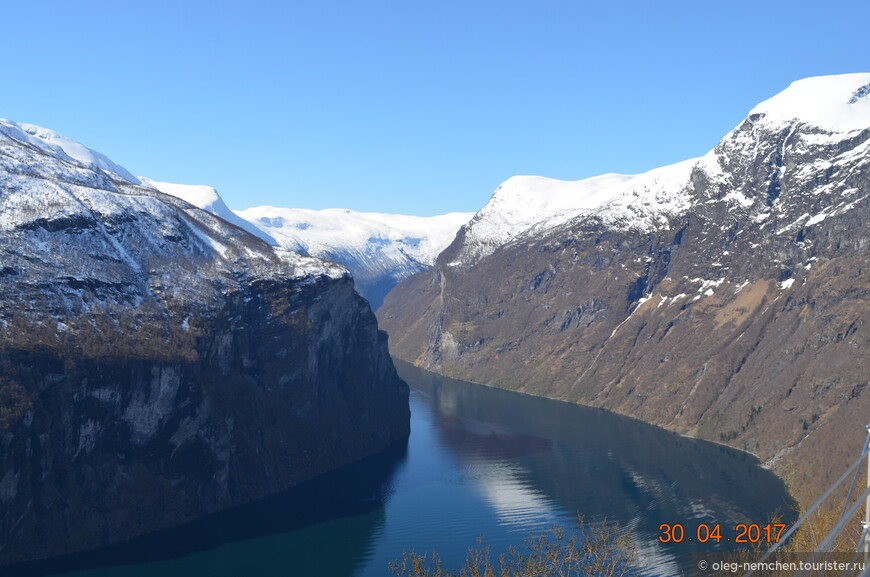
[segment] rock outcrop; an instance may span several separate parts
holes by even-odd
[[[344,268],[274,247],[217,217],[138,182],[101,156],[83,154],[43,130],[0,121],[0,565],[100,546],[178,524],[292,487],[297,483],[386,448],[409,434],[408,388],[397,376],[375,317]]]

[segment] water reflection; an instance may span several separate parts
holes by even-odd
[[[502,524],[528,527],[551,524],[555,518],[568,523],[577,512],[592,520],[606,517],[632,529],[644,556],[664,574],[674,570],[674,561],[686,567],[692,551],[729,550],[735,545],[724,540],[735,533],[726,529],[740,523],[765,523],[776,510],[791,520],[793,505],[785,493],[782,483],[748,454],[706,442],[688,439],[632,419],[607,412],[446,379],[398,361],[400,376],[429,397],[432,409],[441,415],[434,421],[439,438],[475,477],[482,496],[487,499]],[[722,523],[723,542],[702,544],[688,541],[698,524]],[[661,523],[683,523],[689,532],[685,542],[666,546],[658,541]]]
[[[5,576],[33,577],[73,572],[73,576],[178,577],[235,577],[239,575],[277,576],[300,575],[353,575],[369,560],[374,541],[382,531],[385,519],[385,506],[391,495],[396,471],[406,459],[407,442],[403,441],[383,453],[350,465],[285,492],[175,528],[104,549],[6,568],[1,572]],[[337,555],[324,554],[330,551],[339,551]]]
[[[449,568],[463,563],[467,547],[483,536],[496,554],[521,543],[528,533],[558,524],[571,525],[579,511],[591,522],[606,517],[632,528],[653,575],[673,575],[688,569],[692,549],[714,550],[714,546],[685,542],[667,547],[657,541],[660,523],[683,523],[688,528],[702,522],[728,525],[740,522],[762,522],[787,500],[782,484],[748,455],[727,448],[688,439],[610,413],[441,378],[397,360],[400,375],[411,385],[412,434],[407,443],[385,454],[361,462],[275,497],[165,533],[108,550],[4,571],[3,575],[45,575],[78,569],[77,577],[227,576],[385,577],[388,563],[401,557],[403,551],[437,549]]]

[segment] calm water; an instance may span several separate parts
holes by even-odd
[[[693,543],[665,546],[657,541],[660,523],[682,523],[693,528],[699,523],[722,523],[724,528],[742,522],[765,522],[773,511],[790,507],[782,484],[749,456],[717,445],[686,439],[634,420],[599,411],[442,378],[397,361],[401,376],[411,385],[412,432],[407,444],[274,498],[121,547],[15,569],[21,575],[71,574],[82,577],[195,576],[388,576],[387,563],[400,557],[403,550],[438,550],[448,566],[458,566],[479,536],[496,551],[521,542],[530,532],[557,524],[572,525],[578,511],[593,521],[606,517],[632,529],[650,574],[673,575],[688,569]],[[712,544],[697,546],[697,550],[713,550]]]

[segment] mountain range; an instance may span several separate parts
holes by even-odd
[[[433,265],[436,257],[453,239],[459,227],[470,219],[473,214],[457,212],[431,217],[376,213],[363,213],[347,209],[317,210],[263,206],[237,211],[230,210],[213,186],[160,182],[144,176],[135,177],[126,169],[99,152],[46,128],[7,121],[3,121],[6,131],[14,132],[20,139],[57,157],[83,163],[132,184],[148,187],[181,199],[216,216],[258,237],[272,246],[280,246],[300,254],[340,263],[349,270],[354,278],[357,291],[376,309],[382,304],[384,296],[400,281]]]
[[[573,182],[521,175],[505,180],[479,212],[428,217],[264,207],[233,212],[211,186],[173,184],[136,176],[104,155],[44,128],[0,119],[0,558],[0,564],[94,547],[188,521],[278,491],[387,447],[408,434],[408,389],[398,378],[388,354],[448,376],[617,411],[679,432],[750,450],[787,480],[794,495],[807,503],[851,460],[865,435],[870,335],[870,234],[870,73],[803,79],[757,107],[705,155],[637,175],[608,174]]]
[[[472,214],[458,212],[429,217],[374,213],[362,213],[346,209],[309,210],[262,206],[239,211],[238,215],[272,237],[276,243],[288,249],[327,260],[339,262],[350,270],[354,277],[356,289],[367,299],[375,310],[382,304],[384,296],[400,281],[433,266],[438,254],[451,243],[458,229],[471,218]]]
[[[180,198],[221,218],[259,237],[271,245],[280,246],[298,253],[340,263],[351,272],[358,292],[369,301],[374,311],[381,305],[384,297],[398,282],[433,265],[436,257],[453,239],[459,227],[471,218],[472,213],[452,213],[431,217],[376,213],[362,213],[347,209],[333,209],[317,210],[263,206],[237,211],[230,210],[213,187],[205,185],[188,185],[160,182],[144,177],[138,177],[143,184]]]

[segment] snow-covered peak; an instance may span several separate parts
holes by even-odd
[[[476,214],[466,227],[463,247],[452,265],[469,265],[516,237],[527,232],[537,232],[557,226],[585,214],[595,214],[613,227],[646,229],[656,225],[664,217],[684,209],[689,203],[688,188],[692,171],[698,168],[714,178],[720,170],[714,155],[709,154],[699,159],[692,159],[636,175],[607,174],[576,181],[565,181],[536,176],[516,176],[509,179],[496,189],[487,205]]]
[[[812,125],[831,132],[848,132],[870,128],[870,72],[850,74],[813,77],[795,81],[785,90],[752,109],[750,116],[761,114],[763,123],[785,123],[796,121]]]
[[[207,185],[189,185],[154,181],[146,177],[138,177],[141,183],[162,192],[179,198],[192,205],[207,211],[242,229],[251,233],[272,245],[278,244],[274,238],[247,220],[241,218],[229,209],[215,189]]]
[[[515,176],[502,183],[494,192],[488,203],[477,213],[469,224],[466,239],[480,246],[472,247],[476,257],[484,254],[537,224],[555,218],[568,218],[579,211],[590,210],[613,198],[617,189],[625,185],[635,177],[630,175],[607,174],[577,181],[566,181],[537,176]]]
[[[54,131],[41,127],[29,124],[19,123],[6,119],[0,119],[0,131],[11,138],[36,147],[42,151],[62,160],[74,160],[88,167],[100,169],[133,184],[141,184],[139,180],[123,167],[114,162],[106,156],[87,147]]]
[[[478,214],[479,219],[492,218],[505,226],[500,231],[506,238],[528,227],[544,218],[569,210],[592,209],[611,199],[615,193],[614,189],[621,188],[635,178],[631,175],[613,174],[607,174],[578,181],[566,181],[537,176],[513,176],[499,186],[488,203]]]

